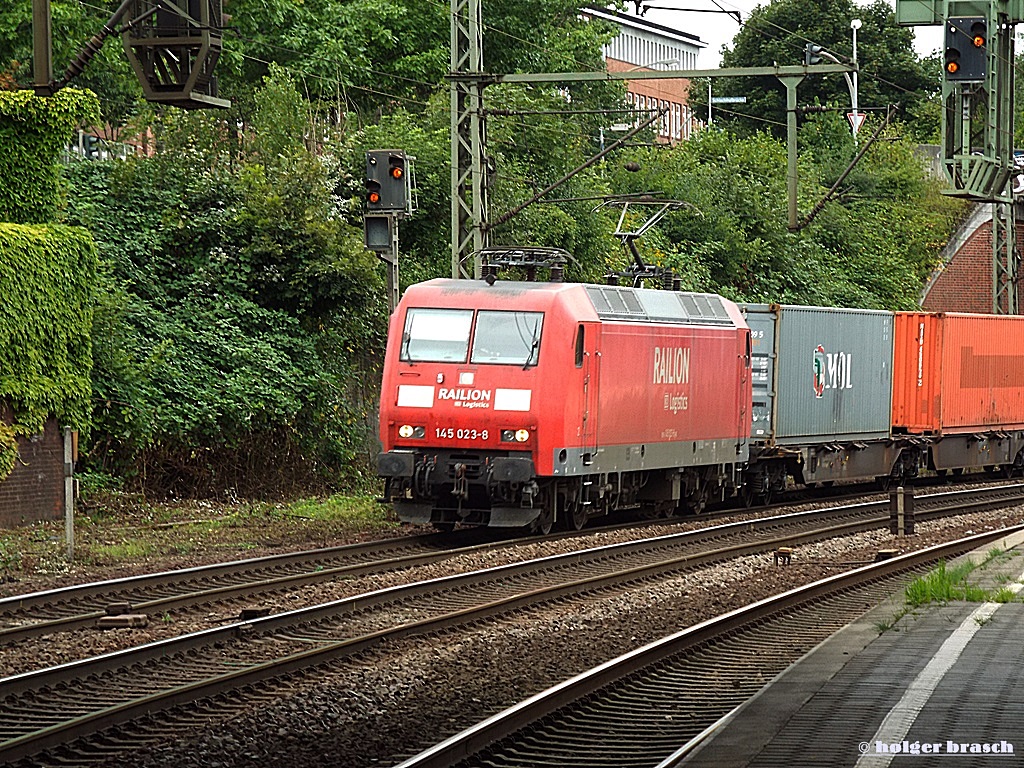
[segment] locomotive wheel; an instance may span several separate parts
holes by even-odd
[[[581,504],[575,501],[564,503],[562,519],[565,529],[569,531],[581,531],[587,522],[587,515],[586,508]]]
[[[530,529],[532,533],[543,535],[549,534],[552,530],[555,519],[555,501],[546,496],[544,497],[539,517],[530,524]]]
[[[646,502],[641,506],[638,518],[642,520],[653,520],[670,518],[675,514],[676,502],[670,500],[666,500],[654,502]]]

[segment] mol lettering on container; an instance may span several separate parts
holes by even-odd
[[[813,387],[816,398],[821,398],[826,389],[852,389],[852,355],[846,352],[828,353],[820,343],[814,348],[813,361]]]

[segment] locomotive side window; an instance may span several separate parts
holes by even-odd
[[[492,363],[528,366],[537,364],[543,317],[542,312],[479,311],[477,319],[471,357],[471,363]]]
[[[585,342],[584,330],[585,332],[584,325],[579,325],[577,332],[575,350],[575,368],[582,368],[584,360]]]
[[[400,358],[404,362],[465,362],[468,348],[473,315],[472,310],[410,308],[407,313]]]

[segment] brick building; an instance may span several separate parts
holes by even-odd
[[[647,21],[643,18],[609,10],[588,7],[582,12],[587,16],[604,20],[616,25],[620,30],[620,34],[603,48],[608,72],[620,72],[637,70],[696,69],[697,53],[707,45],[697,36]],[[703,124],[695,116],[687,101],[689,79],[672,79],[627,81],[627,105],[638,110],[665,109],[658,128],[657,141],[665,143],[675,143],[689,138],[693,130]]]
[[[64,519],[65,510],[65,491],[64,440],[62,431],[56,420],[51,418],[46,424],[42,433],[18,438],[19,456],[11,474],[0,483],[0,528],[8,528],[33,522]],[[9,425],[13,421],[10,409],[0,403],[0,421]]]
[[[992,313],[993,307],[992,216],[992,206],[988,204],[977,204],[972,206],[967,216],[950,240],[943,252],[944,261],[932,275],[922,291],[921,302],[922,308],[928,311],[947,311],[985,313]],[[1024,248],[1024,226],[1018,205],[1016,235],[1018,249]]]

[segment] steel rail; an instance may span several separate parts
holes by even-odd
[[[706,551],[581,579],[565,580],[545,587],[521,590],[502,598],[480,602],[464,608],[334,642],[319,642],[320,646],[225,672],[218,668],[196,680],[172,688],[152,690],[105,707],[0,741],[0,760],[12,761],[52,748],[112,724],[127,721],[139,715],[227,691],[279,675],[364,651],[381,641],[434,632],[566,597],[622,584],[668,571],[676,571],[789,543],[863,529],[866,523],[863,518],[822,529]],[[243,638],[270,637],[327,617],[334,619],[344,610],[363,610],[437,592],[451,593],[460,584],[507,582],[518,574],[595,559],[607,560],[647,548],[668,548],[674,543],[714,540],[728,533],[743,534],[756,527],[766,530],[782,525],[812,522],[816,512],[802,512],[771,519],[740,522],[647,540],[613,545],[390,588],[315,607],[225,626],[0,680],[0,695],[36,697],[40,692],[68,685],[73,680],[98,679],[116,669],[131,678],[146,664],[167,664],[169,660]],[[131,685],[117,682],[103,686],[103,690],[133,689]],[[868,525],[879,525],[881,518],[873,518]],[[284,634],[287,640],[308,640]],[[843,509],[840,514],[851,514],[851,510]]]
[[[573,705],[632,675],[698,648],[721,642],[724,638],[763,623],[788,611],[885,578],[890,578],[985,545],[1024,530],[1023,524],[995,531],[979,534],[896,557],[823,579],[705,621],[619,657],[561,683],[479,723],[400,763],[397,768],[451,768],[524,730],[564,709],[571,709]]]
[[[128,604],[133,613],[158,613],[239,596],[253,595],[327,581],[339,577],[353,577],[420,566],[475,552],[529,545],[537,542],[535,537],[486,541],[482,543],[463,544],[494,536],[490,531],[468,530],[451,534],[429,534],[239,560],[71,586],[0,598],[0,621],[23,622],[0,628],[0,644],[7,644],[30,637],[94,626],[97,620],[109,614],[105,607],[83,610],[77,606]],[[55,618],[33,620],[27,617],[32,611],[68,614]],[[220,586],[202,586],[213,580],[230,582]],[[354,560],[348,565],[328,566],[330,562]],[[564,533],[550,537],[554,539],[571,536]],[[410,554],[388,554],[412,550]],[[282,575],[271,575],[282,571],[293,571]]]
[[[6,621],[10,626],[0,626],[0,644],[8,644],[32,637],[94,626],[98,620],[108,614],[107,606],[127,603],[133,613],[154,614],[240,596],[254,595],[326,581],[339,576],[351,577],[424,565],[468,553],[532,544],[540,540],[552,541],[581,535],[575,532],[464,545],[490,534],[485,531],[465,531],[462,536],[431,534],[241,560],[90,583],[0,598],[0,621]],[[920,501],[979,493],[977,488],[918,497]],[[997,494],[1024,488],[1018,484],[985,489],[980,492]],[[636,527],[636,522],[589,529],[588,533]],[[229,582],[220,586],[203,586],[203,581]],[[356,562],[346,565],[332,566],[326,565],[339,560]],[[383,556],[409,549],[415,550],[412,554]],[[735,512],[718,512],[704,518],[727,515]],[[44,614],[42,619],[31,618],[32,612]],[[870,502],[882,509],[886,501]],[[666,523],[661,519],[646,524]]]
[[[680,555],[582,578],[568,579],[541,588],[520,588],[501,598],[476,602],[468,607],[338,640],[310,637],[309,624],[338,617],[340,611],[364,610],[439,592],[452,593],[460,585],[505,584],[517,575],[587,562],[610,561],[645,551],[660,550],[757,530],[768,531],[781,526],[807,523],[824,514],[846,517],[862,514],[875,503],[785,515],[779,518],[737,522],[689,532],[560,555],[368,593],[332,603],[214,629],[0,680],[0,696],[34,695],[76,680],[95,679],[119,669],[131,680],[145,663],[168,664],[171,659],[198,655],[200,649],[240,639],[265,637],[312,643],[320,646],[225,671],[220,660],[212,661],[196,680],[161,690],[148,689],[137,698],[94,707],[91,712],[0,741],[0,759],[13,760],[48,749],[111,724],[244,685],[365,650],[381,640],[431,632],[569,596],[586,593],[740,555],[756,553],[783,544],[822,538],[884,524],[888,518],[846,520],[830,527],[782,535],[776,538]],[[104,691],[125,689],[122,698],[131,698],[132,684],[115,682],[102,687]],[[301,638],[290,634],[297,626],[306,627]]]

